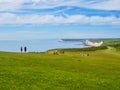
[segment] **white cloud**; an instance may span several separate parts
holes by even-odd
[[[120,0],[101,0],[103,1],[99,0],[95,1],[97,0],[0,0],[0,11],[3,11],[14,10],[28,8],[51,8],[59,6],[76,6],[88,8],[98,9],[109,10],[120,10],[120,6],[119,3],[120,5]],[[23,5],[26,3],[27,3],[27,5]]]
[[[120,0],[105,0],[104,2],[98,3],[88,4],[88,6],[86,7],[96,9],[109,10],[120,10]]]
[[[15,10],[21,8],[22,4],[26,2],[26,1],[30,1],[28,0],[0,0],[0,11],[2,11]]]
[[[106,17],[94,16],[88,17],[90,16],[80,15],[73,15],[65,17],[60,16],[48,15],[41,15],[43,16],[34,14],[28,15],[18,15],[10,13],[3,13],[1,14],[0,15],[0,22],[1,26],[3,24],[68,24],[72,23],[75,24],[73,23],[78,24],[90,24],[97,25],[95,24],[102,25],[120,25],[120,18],[118,18],[111,16]]]
[[[120,25],[120,18],[113,17],[111,16],[107,17],[93,16],[90,18],[90,23],[95,24],[111,24],[112,25],[113,24]],[[114,23],[117,22],[119,23]]]
[[[53,8],[59,6],[75,6],[89,8],[95,9],[110,10],[120,10],[120,6],[119,3],[120,5],[120,0],[96,0],[98,1],[94,0],[33,0],[31,1],[35,4],[29,7],[32,8]]]

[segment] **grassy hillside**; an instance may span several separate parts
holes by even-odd
[[[0,90],[120,90],[120,51],[115,48],[116,47],[110,47],[110,46],[105,49],[91,50],[81,50],[75,49],[77,50],[64,49],[65,53],[61,55],[61,49],[57,51],[59,51],[59,55],[53,55],[53,51],[49,51],[45,53],[26,53],[20,54],[22,53],[16,53],[0,52]],[[90,56],[81,56],[81,54],[86,54],[87,52]]]

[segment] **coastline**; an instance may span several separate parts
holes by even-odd
[[[22,46],[24,46],[22,47],[27,46],[28,50],[28,52],[43,52],[53,49],[59,49],[64,48],[62,49],[67,49],[71,48],[69,49],[75,48],[73,49],[81,48],[85,48],[90,46],[85,46],[84,44],[85,40],[88,40],[86,39],[63,39],[62,40],[66,40],[61,42],[58,41],[61,40],[62,39],[36,39],[37,40],[25,40],[21,41],[17,40],[11,41],[13,40],[8,41],[10,40],[5,41],[3,40],[1,41],[0,39],[0,51],[5,52],[20,52],[20,47]],[[104,44],[103,42],[103,45],[111,45],[112,43],[115,44],[113,43],[117,44],[118,43],[119,45],[120,38],[102,38],[100,39],[97,38],[93,39],[89,39],[90,40],[94,42],[94,41],[98,41],[103,40]]]

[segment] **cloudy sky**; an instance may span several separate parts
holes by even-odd
[[[33,39],[54,38],[120,38],[120,0],[0,0],[0,40],[12,40],[21,39],[19,40],[28,39]]]

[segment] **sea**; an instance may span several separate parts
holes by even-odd
[[[56,39],[35,39],[33,40],[0,40],[0,51],[15,52],[20,52],[20,48],[23,47],[27,47],[27,52],[43,52],[51,49],[64,48],[81,48],[85,47],[84,43],[82,43],[86,40],[82,39],[62,39],[64,40]]]

